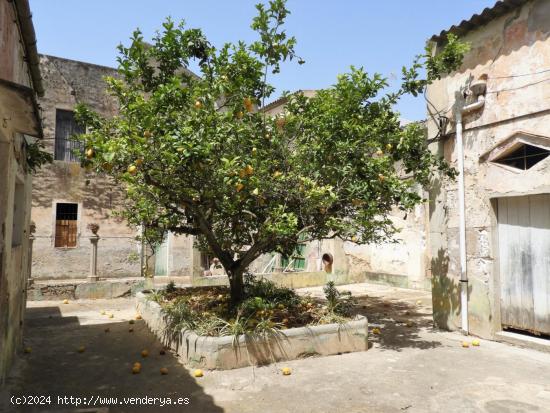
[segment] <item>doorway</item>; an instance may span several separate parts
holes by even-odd
[[[498,199],[498,222],[501,320],[504,328],[526,331],[536,334],[550,334],[550,194],[502,198]]]

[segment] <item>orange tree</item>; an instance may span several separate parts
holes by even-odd
[[[451,36],[444,51],[433,58],[430,50],[418,56],[410,68],[403,68],[402,87],[389,93],[386,78],[352,67],[349,73],[339,75],[335,84],[310,98],[297,94],[289,95],[284,116],[272,117],[257,109],[274,91],[267,78],[278,74],[285,60],[304,61],[295,54],[295,39],[286,35],[283,25],[288,13],[284,0],[274,0],[265,5],[259,4],[251,26],[260,36],[254,43],[225,44],[219,49],[210,44],[200,30],[187,28],[167,20],[151,44],[145,43],[139,30],[134,33],[129,47],[119,46],[119,77],[107,79],[109,92],[118,100],[119,116],[103,118],[82,105],[76,112],[88,131],[82,137],[87,147],[83,164],[124,183],[127,201],[122,213],[130,224],[144,225],[152,234],[168,231],[196,236],[199,247],[218,257],[229,277],[232,301],[235,305],[243,299],[243,275],[249,265],[262,254],[274,252],[290,255],[300,241],[337,237],[361,244],[387,240],[397,231],[388,216],[395,206],[406,212],[422,201],[418,188],[427,185],[435,170],[451,176],[454,170],[427,149],[423,127],[419,124],[401,126],[394,106],[403,94],[418,94],[428,83],[460,65],[466,46]],[[198,77],[185,68],[194,63],[200,70]]]

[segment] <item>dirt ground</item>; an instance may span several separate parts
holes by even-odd
[[[371,348],[366,352],[298,360],[257,368],[248,368],[226,371],[205,371],[203,378],[196,378],[170,354],[160,355],[161,346],[141,320],[128,324],[136,315],[131,299],[102,300],[70,302],[28,302],[25,346],[31,347],[31,352],[20,356],[13,375],[0,394],[0,412],[73,412],[78,407],[58,404],[57,396],[79,397],[97,403],[100,397],[116,397],[103,411],[80,405],[83,412],[255,412],[458,412],[550,412],[550,358],[548,354],[483,340],[479,347],[462,348],[463,335],[432,330],[430,293],[366,284],[344,286],[359,297],[358,312],[367,315],[372,328],[380,327],[380,335],[370,334]],[[10,397],[32,396],[52,396],[51,404],[18,406],[10,405]],[[127,405],[123,397],[159,397],[154,406],[151,400],[141,399],[141,405]],[[172,400],[188,398],[189,404],[159,406],[168,396]],[[138,360],[142,365],[141,374],[131,374],[132,364]],[[317,296],[322,295],[321,287],[303,290]],[[290,367],[293,374],[284,377],[280,372],[281,367]],[[168,368],[168,375],[160,375],[160,367]],[[150,355],[143,359],[140,353],[144,348]],[[85,346],[84,352],[78,352],[79,346]]]

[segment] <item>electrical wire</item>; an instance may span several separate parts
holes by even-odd
[[[489,76],[488,79],[506,79],[511,78],[522,77],[527,76],[540,74],[550,72],[550,69],[545,69],[540,71],[527,73],[510,75],[506,76]]]
[[[518,90],[527,87],[550,81],[550,78],[546,78],[539,81],[530,83],[520,86],[511,88],[496,90],[491,91],[487,91],[486,94],[493,94],[503,92]]]

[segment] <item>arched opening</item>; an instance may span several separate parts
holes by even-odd
[[[322,262],[324,271],[328,273],[332,273],[333,262],[333,258],[332,254],[328,253],[324,253],[322,256]]]

